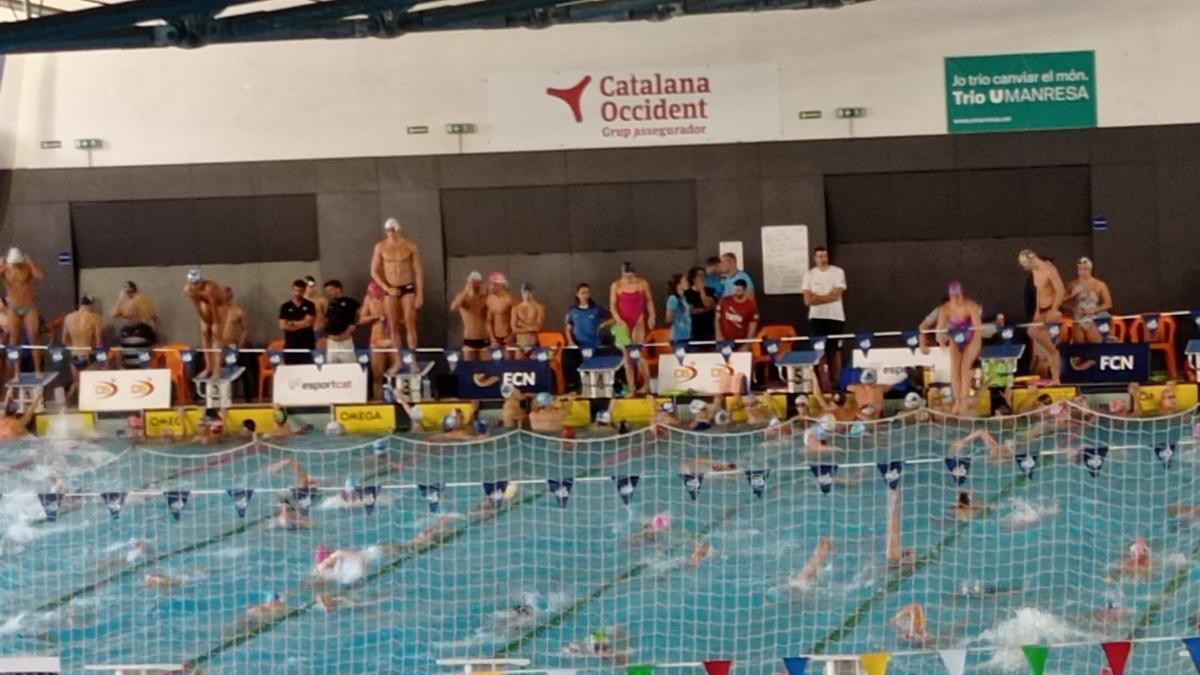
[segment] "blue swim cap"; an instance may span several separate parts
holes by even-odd
[[[372,449],[377,453],[383,453],[387,452],[390,448],[389,447],[388,439],[384,438],[379,438],[374,441],[372,445]]]
[[[347,490],[353,490],[357,488],[359,484],[355,476],[348,476],[345,481],[344,486]]]
[[[475,433],[479,434],[483,434],[487,433],[488,429],[488,425],[486,421],[481,418],[476,418],[474,422],[474,429]]]
[[[443,418],[442,422],[443,432],[449,432],[454,431],[458,426],[458,420],[452,411],[451,413],[446,414]]]
[[[547,392],[542,392],[537,394],[536,401],[537,405],[541,407],[545,407],[551,405],[553,400],[551,395]]]
[[[281,597],[279,593],[275,591],[268,591],[263,594],[263,603],[271,603],[279,601]]]
[[[864,423],[860,421],[855,421],[850,428],[850,436],[860,436],[864,435],[866,431],[866,427]]]

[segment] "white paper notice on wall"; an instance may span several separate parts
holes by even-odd
[[[722,241],[718,243],[718,255],[723,255],[727,253],[731,253],[735,255],[739,269],[745,269],[745,259],[743,253],[743,242],[739,241]]]
[[[776,225],[761,227],[762,259],[762,292],[768,295],[791,294],[798,294],[802,292],[804,277],[808,269],[808,230],[806,225]]]

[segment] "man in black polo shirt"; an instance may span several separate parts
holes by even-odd
[[[279,326],[284,332],[284,346],[286,350],[282,360],[287,365],[308,364],[312,362],[311,351],[317,346],[313,327],[316,316],[316,308],[314,303],[304,297],[308,284],[302,279],[298,279],[293,282],[291,290],[291,298],[280,307]],[[294,348],[303,352],[291,352]]]
[[[325,320],[327,363],[356,363],[356,356],[354,350],[354,334],[357,327],[360,303],[352,298],[344,296],[342,284],[337,280],[329,280],[324,285],[324,291],[327,301]]]

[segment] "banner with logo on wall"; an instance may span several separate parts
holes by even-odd
[[[496,148],[627,146],[768,140],[780,137],[781,123],[778,95],[778,66],[774,63],[675,67],[598,68],[587,70],[493,75],[487,82],[491,130],[488,142]]]
[[[952,57],[945,58],[945,81],[948,131],[952,133],[1093,127],[1097,126],[1096,79],[1094,51]]]
[[[658,392],[689,391],[699,394],[712,395],[735,392],[739,381],[736,376],[740,375],[745,378],[744,382],[750,382],[752,363],[752,353],[743,351],[732,353],[727,363],[720,353],[687,353],[681,363],[674,354],[664,354],[660,356],[658,364]]]
[[[171,371],[167,369],[138,369],[134,370],[85,370],[80,372],[79,407],[80,411],[103,412],[132,411],[171,407]]]
[[[1061,379],[1063,383],[1117,383],[1142,382],[1149,379],[1150,367],[1150,356],[1149,345],[1144,343],[1111,343],[1107,344],[1087,344],[1061,345],[1059,348],[1062,360]]]
[[[501,398],[501,389],[505,384],[509,384],[526,393],[550,392],[552,388],[552,372],[549,362],[532,359],[518,360],[461,361],[456,370],[459,397],[465,399],[480,399]]]
[[[289,406],[305,406],[341,403],[366,403],[368,394],[367,374],[359,364],[330,364],[319,366],[311,365],[282,365],[277,367],[273,379],[273,402],[278,405]]]

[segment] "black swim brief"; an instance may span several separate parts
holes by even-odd
[[[415,283],[410,283],[398,287],[399,297],[403,297],[403,296],[416,293],[416,288]]]
[[[463,338],[463,344],[464,348],[479,350],[488,348],[490,342],[486,338],[482,339],[469,339]]]
[[[86,369],[92,364],[92,356],[88,354],[76,354],[72,356],[72,362],[77,369]]]

